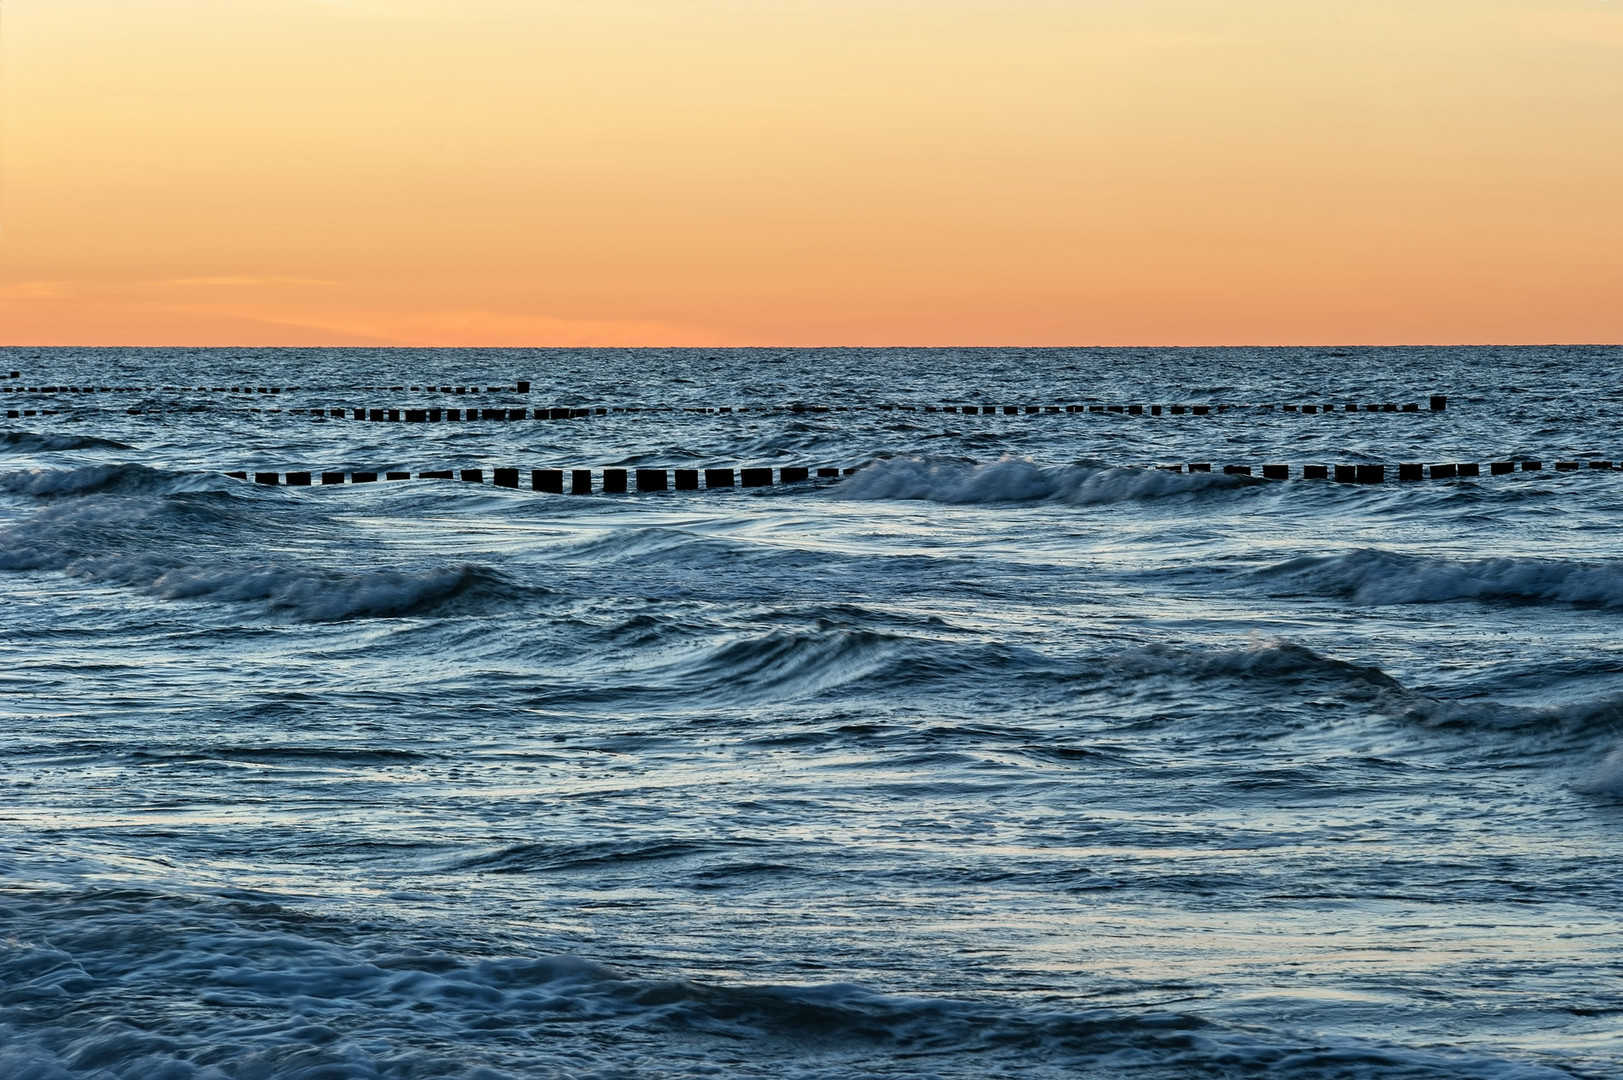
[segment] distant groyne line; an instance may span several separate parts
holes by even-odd
[[[1292,412],[1301,414],[1442,412],[1447,409],[1448,396],[1433,394],[1426,403],[1364,402],[1324,395],[1312,400],[1278,403],[1213,402],[1192,404],[1107,403],[1096,400],[1026,404],[987,403],[984,397],[977,401],[820,403],[806,401],[723,405],[674,405],[668,404],[551,406],[533,410],[536,419],[557,419],[559,411],[567,411],[569,418],[616,413],[660,412],[706,414],[791,412],[816,413],[883,411],[941,413],[964,415],[1021,415],[1099,413],[1134,415],[1207,415],[1246,410]],[[523,379],[509,386],[445,385],[365,385],[348,387],[254,386],[214,386],[0,385],[0,394],[47,395],[201,393],[245,396],[295,394],[343,395],[357,393],[417,393],[429,395],[530,395],[532,383]],[[344,419],[346,411],[355,419],[368,419],[378,410],[369,405],[357,410],[352,404],[341,408],[291,408],[282,411]],[[446,410],[402,408],[384,407],[390,413],[441,412]],[[13,371],[10,378],[19,379],[22,373]]]
[[[424,423],[509,422],[531,420],[576,420],[620,414],[781,414],[810,415],[867,412],[936,414],[970,416],[1042,416],[1072,414],[1140,416],[1205,417],[1239,412],[1308,415],[1431,414],[1446,411],[1448,398],[1436,394],[1423,409],[1419,403],[1312,403],[1249,405],[1226,404],[1118,405],[1075,403],[1063,405],[916,405],[888,403],[869,405],[810,405],[801,403],[772,405],[710,406],[638,405],[620,406],[562,406],[376,407],[372,406],[253,408],[245,412],[306,417],[317,420],[420,424]],[[210,412],[208,405],[182,406],[132,406],[122,411],[127,415],[186,415]],[[78,410],[13,408],[6,411],[8,419],[81,414]]]
[[[326,486],[412,480],[451,480],[492,486],[557,494],[617,493],[771,487],[812,482],[834,482],[853,475],[866,466],[765,466],[759,467],[687,468],[468,468],[428,470],[283,471],[233,470],[224,475],[266,486]],[[1262,481],[1324,481],[1347,484],[1379,484],[1496,477],[1515,473],[1623,471],[1623,462],[1594,459],[1551,461],[1521,459],[1480,462],[1313,464],[1230,464],[1196,463],[1130,467],[1191,474],[1212,474],[1249,477]]]
[[[528,470],[528,486],[535,492],[581,494],[768,487],[818,481],[831,481],[856,472],[857,468],[782,466],[762,467],[683,469],[605,468]],[[226,476],[270,486],[320,486],[410,480],[447,480],[483,484],[488,476],[493,486],[514,489],[524,486],[520,468],[476,468],[410,471],[230,471]]]

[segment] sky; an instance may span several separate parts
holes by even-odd
[[[0,343],[38,345],[775,346],[844,345],[1197,345],[1623,342],[1623,0],[0,0]]]

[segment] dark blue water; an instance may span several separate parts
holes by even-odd
[[[1621,348],[1420,350],[543,352],[4,350],[5,386],[155,386],[117,394],[1,394],[5,408],[55,409],[0,430],[0,777],[0,1076],[21,1078],[674,1077],[1594,1077],[1623,1075],[1623,469],[1555,473],[1555,460],[1620,460]],[[860,467],[841,483],[578,498],[490,487],[490,468],[788,465]],[[1480,462],[1540,458],[1544,470],[1473,479],[1355,485],[1160,471],[1157,463]],[[521,378],[532,393],[482,392],[479,404],[674,407],[570,421],[382,424],[313,418],[290,410],[464,404],[411,385],[511,386]],[[953,416],[926,404],[1425,402],[1449,394],[1442,413]],[[226,478],[222,471],[477,469],[488,479],[273,489]],[[919,408],[822,413],[759,410],[793,402]],[[271,397],[171,388],[249,384],[300,388]]]

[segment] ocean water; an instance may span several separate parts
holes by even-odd
[[[998,1077],[1559,1078],[1623,1074],[1623,470],[1553,471],[1553,461],[1622,459],[1623,348],[1544,349],[487,351],[5,349],[17,385],[158,386],[150,392],[0,396],[6,407],[57,409],[0,428],[0,1076],[13,1079]],[[857,468],[839,483],[578,497],[429,480],[305,488],[255,486],[223,471],[785,465]],[[903,410],[684,412],[761,405],[1417,402],[1448,394],[1444,413],[973,416]],[[1154,470],[1158,463],[1482,462],[1525,458],[1545,469],[1472,479],[1356,485]],[[290,409],[445,405],[645,406],[572,421],[391,425],[316,418]],[[513,386],[533,388],[455,401],[411,385]],[[300,388],[270,398],[171,388],[241,384]]]

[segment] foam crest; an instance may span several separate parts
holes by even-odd
[[[1176,473],[1162,470],[1091,465],[1043,466],[1024,458],[1007,458],[984,464],[910,457],[880,460],[856,473],[837,487],[841,497],[860,500],[918,500],[952,504],[1048,501],[1079,505],[1092,505],[1169,497],[1259,483],[1248,477],[1206,473]]]
[[[1466,561],[1360,548],[1337,556],[1298,558],[1260,571],[1260,575],[1289,581],[1306,590],[1343,596],[1364,605],[1437,603],[1464,600],[1519,603],[1552,603],[1599,607],[1623,607],[1623,561],[1583,561],[1527,557],[1512,557]]]

